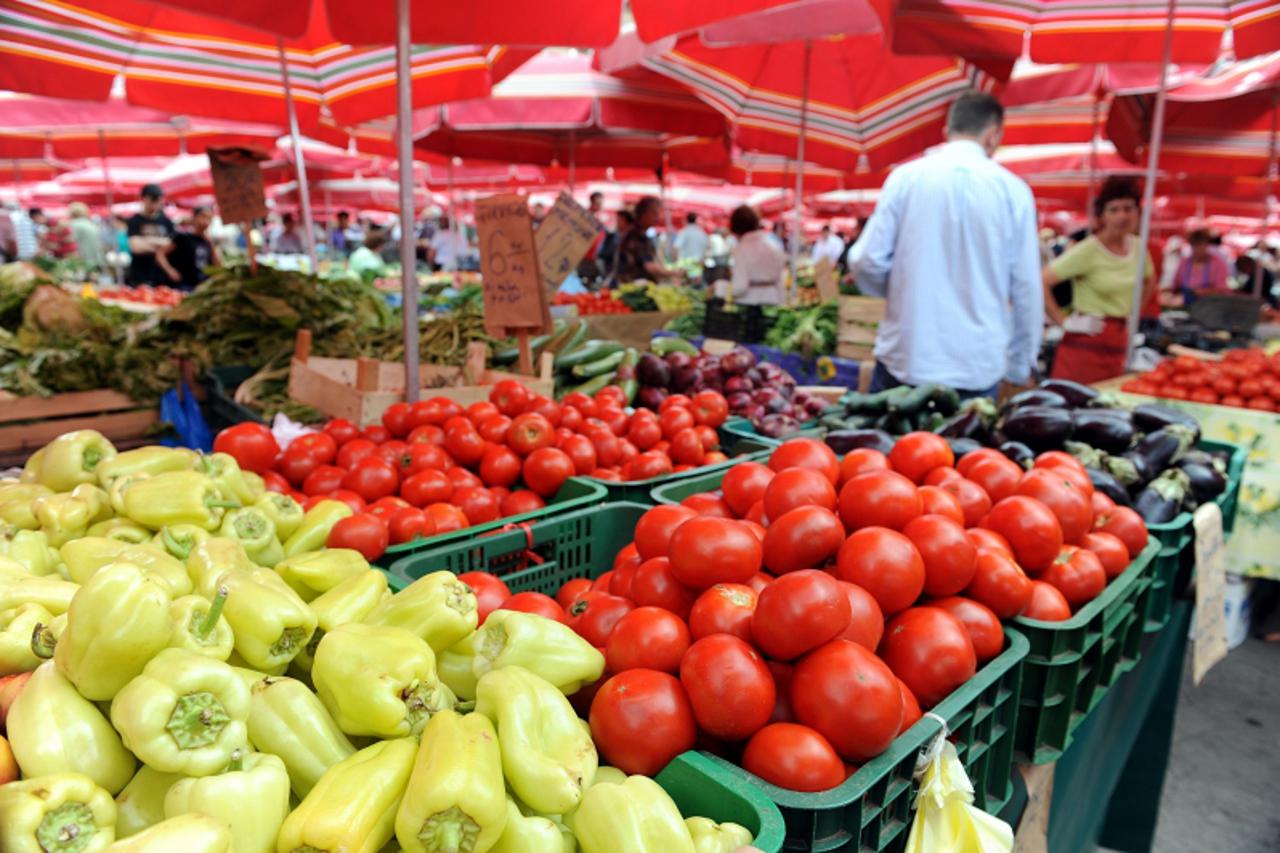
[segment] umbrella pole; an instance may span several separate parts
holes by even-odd
[[[301,143],[301,138],[292,91],[283,40],[277,38],[277,46],[284,89],[286,107],[298,181],[300,203],[303,220],[305,241],[310,263],[310,271],[313,275],[317,270],[317,258],[314,229],[305,160]]]
[[[1096,196],[1096,187],[1098,168],[1098,145],[1100,128],[1101,108],[1101,94],[1095,91],[1092,114],[1089,160],[1089,171],[1087,189],[1086,211],[1092,211],[1094,200]]]
[[[1173,43],[1173,28],[1177,0],[1169,0],[1160,80],[1156,96],[1141,219],[1132,306],[1127,321],[1126,352],[1126,366],[1131,364],[1135,337],[1143,304],[1143,288],[1146,276],[1147,244],[1150,238],[1159,158],[1163,139],[1167,94],[1168,79]]]
[[[811,65],[812,41],[807,39],[804,44],[804,56],[802,74],[802,98],[799,131],[797,142],[797,162],[795,196],[795,222],[790,251],[792,288],[794,293],[798,273],[799,256],[803,227],[803,218],[802,201],[804,186],[805,154],[805,139],[807,127]]]
[[[668,156],[665,150],[662,155],[662,167],[660,173],[660,197],[664,218],[665,237],[667,244],[667,250],[666,255],[669,260],[673,261],[678,259],[674,248],[675,235],[670,208],[667,203]]]
[[[1278,154],[1277,144],[1278,124],[1280,120],[1280,91],[1273,90],[1272,97],[1271,122],[1268,145],[1268,160],[1263,205],[1262,223],[1265,231],[1267,219],[1269,202],[1274,193],[1275,185],[1277,178],[1278,164],[1277,160]],[[1262,274],[1263,270],[1261,262],[1256,262],[1252,293],[1255,298],[1260,298],[1262,294]]]
[[[457,242],[456,235],[461,233],[457,217],[457,212],[453,165],[452,157],[447,166],[447,186],[449,202],[449,211],[450,231],[454,233],[455,250]],[[461,283],[460,257],[455,256],[454,286],[460,289]]]
[[[98,138],[100,155],[103,163],[104,186],[107,209],[107,218],[109,225],[109,233],[112,244],[116,242],[116,232],[112,210],[114,202],[105,136],[104,130],[99,129],[97,134]],[[123,283],[122,268],[118,265],[113,265],[114,277],[117,283]]]
[[[568,188],[571,195],[575,191],[575,171],[576,147],[575,130],[571,128],[569,132],[569,151],[568,174]]]
[[[400,216],[401,234],[400,247],[403,281],[403,302],[405,365],[405,399],[409,402],[418,401],[420,387],[418,285],[416,269],[416,249],[413,235],[415,231],[411,112],[412,108],[410,53],[410,0],[397,0],[397,38],[396,42],[397,88],[397,114],[396,129],[400,182]]]

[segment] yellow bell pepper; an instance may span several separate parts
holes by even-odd
[[[386,573],[368,568],[359,574],[352,576],[310,602],[309,606],[317,619],[317,628],[303,650],[292,662],[308,674],[312,668],[315,650],[325,633],[341,625],[362,621],[377,605],[390,596]]]
[[[519,666],[550,682],[567,695],[598,679],[603,672],[605,663],[603,654],[565,624],[534,614],[508,610],[496,610],[490,614],[481,628],[450,651],[456,654],[470,655],[474,674],[477,679],[490,671],[508,666]]]
[[[396,815],[414,765],[418,744],[412,737],[378,742],[359,751],[327,770],[311,791],[286,819],[277,838],[276,853],[312,853],[319,851],[350,853],[376,853],[393,837]]]
[[[30,575],[16,562],[8,561],[20,572],[20,576],[11,573],[3,568],[6,563],[0,559],[0,612],[15,608],[28,603],[38,604],[56,616],[67,612],[75,595],[81,589],[79,584],[68,582],[52,576],[39,577]]]
[[[7,735],[15,757],[25,777],[72,771],[84,773],[96,784],[114,794],[124,788],[134,773],[136,762],[103,714],[94,703],[81,696],[52,663],[46,662],[35,670],[11,706],[6,721]]]
[[[258,569],[252,572],[232,570],[222,574],[217,583],[228,590],[224,614],[235,636],[235,650],[251,667],[265,671],[285,666],[302,651],[317,626],[316,617],[309,607],[269,569]]]
[[[38,625],[48,625],[54,618],[47,610],[38,604],[29,603],[0,613],[0,676],[32,671],[41,664],[44,659],[33,652],[32,645],[33,634]]]
[[[234,753],[226,770],[218,775],[182,779],[171,787],[165,797],[165,814],[168,819],[189,813],[203,814],[218,820],[230,829],[236,853],[270,853],[274,851],[278,832],[289,811],[289,780],[283,762],[276,756],[264,753],[249,753],[245,750]]]
[[[0,524],[0,554],[19,563],[32,575],[41,576],[51,575],[57,572],[60,561],[59,553],[49,545],[47,535],[40,531],[20,529],[12,526]]]
[[[7,853],[98,853],[107,849],[114,840],[115,806],[110,794],[93,783],[92,779],[80,773],[68,772],[34,777],[0,786],[0,848]]]
[[[103,486],[107,493],[109,502],[116,515],[123,517],[126,512],[126,507],[124,495],[131,486],[143,480],[149,479],[152,475],[147,473],[136,472],[115,478],[109,485]]]
[[[8,524],[21,529],[35,530],[39,525],[33,514],[31,506],[36,498],[55,493],[50,489],[36,483],[10,483],[0,486],[0,524]]]
[[[94,507],[87,501],[71,493],[57,493],[35,499],[31,505],[31,509],[39,525],[39,529],[45,534],[53,547],[59,547],[66,542],[85,535],[89,526],[94,520]]]
[[[598,757],[587,723],[578,718],[565,696],[549,682],[517,665],[490,671],[480,679],[477,688],[476,712],[489,717],[496,726],[507,781],[515,795],[537,812],[544,815],[563,814],[577,806],[596,773]]]
[[[152,539],[152,533],[148,530],[125,518],[117,517],[91,524],[85,534],[94,537],[103,537],[130,544],[140,544],[149,543]]]
[[[246,572],[254,572],[259,568],[248,556],[239,542],[221,537],[215,537],[200,542],[193,547],[185,561],[188,574],[192,582],[195,593],[210,599],[216,594],[221,576],[228,571],[235,570]]]
[[[170,646],[225,662],[230,657],[235,642],[231,627],[222,614],[227,596],[226,589],[220,589],[215,595],[212,602],[198,595],[190,595],[175,599],[170,606],[170,619],[171,631]]]
[[[210,532],[202,527],[190,524],[179,524],[175,525],[167,525],[154,535],[151,543],[162,548],[177,559],[186,562],[195,547],[211,538]]]
[[[170,853],[175,850],[184,853],[232,853],[232,835],[228,827],[213,818],[200,814],[189,813],[162,821],[139,833],[122,840],[118,840],[108,848],[109,853]]]
[[[718,824],[707,817],[689,817],[684,822],[693,841],[696,853],[732,853],[742,847],[750,845],[754,839],[751,832],[739,824],[728,822]]]
[[[476,597],[470,588],[449,571],[438,571],[420,578],[376,608],[370,613],[365,622],[370,625],[402,628],[420,637],[437,653],[449,649],[476,630],[478,619]]]
[[[349,735],[369,735],[387,738],[418,734],[433,713],[454,707],[454,696],[437,681],[434,655],[427,644],[409,632],[399,628],[375,627],[354,623],[337,627],[322,638],[315,654],[312,676],[318,695],[341,729]]]
[[[328,548],[321,551],[310,552],[287,558],[277,564],[274,569],[286,583],[305,601],[310,601],[346,580],[370,569],[370,565],[360,552],[343,548]]]
[[[108,489],[114,481],[121,477],[133,474],[154,475],[171,471],[192,470],[200,458],[197,453],[189,449],[158,446],[148,446],[118,453],[112,458],[102,462],[96,468],[97,483],[104,489]]]
[[[642,776],[631,776],[624,783],[592,785],[583,796],[581,804],[569,818],[568,822],[583,853],[614,853],[621,850],[660,850],[666,853],[695,853],[693,838],[678,809],[668,794],[652,779]]]
[[[149,574],[163,579],[174,598],[192,593],[192,583],[187,569],[183,563],[153,545],[147,544],[133,544],[110,538],[87,536],[67,543],[59,549],[61,560],[66,567],[69,578],[74,582],[84,584],[100,569],[117,561],[131,563]]]
[[[164,821],[164,800],[169,788],[178,781],[187,777],[174,773],[165,773],[143,765],[115,799],[117,810],[116,832],[118,839],[132,836]]]
[[[126,516],[141,525],[155,531],[181,524],[190,524],[212,531],[218,527],[226,509],[241,506],[240,502],[229,498],[223,494],[213,480],[197,471],[171,471],[135,481],[123,492],[123,504]]]
[[[337,500],[322,500],[306,511],[302,522],[294,532],[283,544],[283,551],[286,558],[312,551],[316,551],[325,547],[329,534],[338,521],[354,514],[353,510],[345,503]]]
[[[266,512],[253,506],[230,510],[224,517],[219,532],[220,536],[238,541],[244,549],[247,556],[259,566],[273,566],[283,558],[282,547],[278,541],[274,523]]]
[[[251,709],[248,721],[249,740],[258,750],[279,756],[284,763],[294,792],[300,798],[305,797],[329,768],[349,757],[355,750],[317,696],[299,680],[283,677],[269,677],[256,680],[251,687]]]
[[[202,457],[198,467],[215,485],[224,498],[236,502],[241,506],[251,505],[262,496],[265,491],[261,478],[254,479],[247,477],[234,457],[226,453],[215,453]]]
[[[396,817],[396,836],[404,853],[433,853],[437,851],[488,850],[500,839],[506,819],[506,798],[502,761],[496,733],[489,719],[479,714],[460,715],[447,709],[434,715],[423,730],[412,774]]]
[[[300,504],[288,495],[272,492],[266,492],[252,505],[267,514],[275,525],[277,538],[282,542],[286,541],[300,526],[304,518],[305,513]]]
[[[502,834],[496,844],[490,849],[490,853],[571,853],[577,848],[573,844],[571,835],[566,839],[566,830],[549,818],[535,815],[526,816],[512,798],[508,797],[506,803],[506,819]]]
[[[38,482],[57,492],[69,492],[81,483],[97,483],[96,468],[118,455],[115,447],[99,432],[92,430],[79,430],[62,434],[46,445],[38,455]]]

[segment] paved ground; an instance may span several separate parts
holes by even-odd
[[[1198,688],[1191,685],[1189,652],[1175,726],[1173,753],[1163,793],[1160,819],[1154,849],[1155,853],[1271,853],[1280,851],[1280,708],[1280,644],[1269,644],[1251,638],[1214,668]]]

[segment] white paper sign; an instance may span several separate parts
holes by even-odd
[[[1226,549],[1222,526],[1221,510],[1216,503],[1205,503],[1194,512],[1196,572],[1196,600],[1193,651],[1193,683],[1198,685],[1210,669],[1227,655],[1229,649],[1225,619]]]

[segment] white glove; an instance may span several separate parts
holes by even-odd
[[[1102,317],[1084,314],[1072,314],[1063,322],[1063,329],[1067,332],[1090,336],[1096,336],[1103,331],[1105,323]]]

